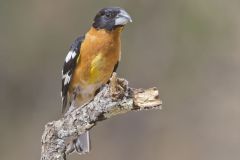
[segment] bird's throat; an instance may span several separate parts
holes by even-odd
[[[89,36],[102,37],[102,36],[105,37],[111,38],[116,39],[114,38],[119,38],[121,33],[123,29],[123,26],[120,26],[118,27],[113,30],[109,31],[105,29],[97,29],[93,27],[92,26],[88,33]]]

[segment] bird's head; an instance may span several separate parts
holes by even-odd
[[[94,22],[92,26],[97,29],[105,29],[109,31],[113,30],[118,27],[121,27],[125,25],[130,22],[132,22],[132,20],[129,14],[123,9],[119,7],[107,7],[109,8],[104,8],[100,10],[97,14],[94,19]]]

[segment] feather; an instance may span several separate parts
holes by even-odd
[[[73,73],[80,56],[80,51],[81,45],[84,39],[84,36],[81,36],[77,38],[71,46],[69,51],[65,59],[63,68],[62,73],[62,89],[61,93],[62,99],[62,112],[64,112],[66,110],[68,101],[68,92],[69,86],[71,82]]]

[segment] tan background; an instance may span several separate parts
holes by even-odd
[[[101,8],[107,6],[120,6],[126,9],[131,15],[134,22],[126,27],[122,36],[123,45],[121,62],[118,71],[119,75],[128,79],[132,87],[158,87],[164,103],[163,111],[153,111],[137,113],[132,113],[116,117],[98,124],[91,132],[93,148],[91,154],[80,157],[76,155],[70,156],[74,160],[80,159],[91,160],[126,160],[130,159],[145,160],[240,160],[240,55],[240,2],[236,0],[141,0],[137,1],[121,0],[110,1],[72,0],[68,1],[50,0],[0,0],[0,127],[0,150],[1,160],[31,160],[40,158],[40,141],[44,123],[61,117],[60,100],[61,68],[71,42],[79,35],[84,33],[88,30],[97,11]]]

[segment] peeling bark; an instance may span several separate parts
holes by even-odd
[[[66,156],[68,153],[68,140],[74,138],[88,130],[89,130],[98,122],[112,117],[113,116],[129,112],[130,111],[135,111],[155,109],[161,109],[162,101],[160,100],[158,90],[155,88],[145,89],[133,89],[128,86],[128,82],[124,79],[117,78],[115,72],[111,79],[109,84],[106,84],[103,88],[95,97],[92,101],[85,105],[81,107],[72,110],[65,114],[64,117],[56,121],[50,122],[45,125],[45,129],[43,133],[41,143],[42,145],[41,160],[66,160]]]

